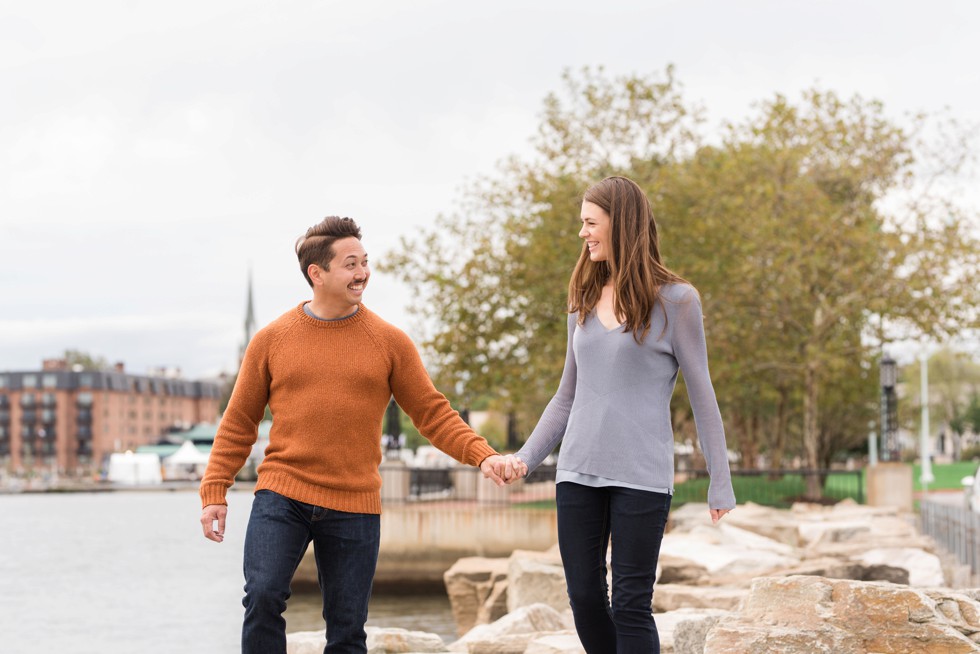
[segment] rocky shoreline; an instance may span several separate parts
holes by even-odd
[[[689,504],[671,513],[671,529],[664,539],[652,607],[665,654],[810,653],[857,654],[956,654],[980,651],[980,591],[968,568],[941,556],[932,540],[916,532],[914,517],[891,510],[843,502],[832,507],[800,504],[787,511],[754,505],[741,506],[717,526],[707,521],[707,505]],[[545,552],[515,551],[509,558],[461,558],[444,576],[460,638],[447,646],[436,634],[395,629],[368,628],[370,654],[449,652],[473,654],[570,654],[583,652],[572,625],[559,553],[555,547]],[[289,654],[320,654],[324,644],[324,632],[298,632],[288,635]]]

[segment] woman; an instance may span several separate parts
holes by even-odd
[[[654,218],[647,197],[635,183],[623,177],[609,177],[586,190],[581,210],[583,249],[568,286],[568,345],[564,370],[558,390],[523,448],[507,464],[524,472],[535,469],[562,439],[556,482],[559,542],[572,611],[580,640],[589,654],[660,653],[659,639],[651,610],[655,572],[673,489],[673,437],[669,405],[679,368],[683,372],[710,478],[708,504],[713,523],[735,507],[722,422],[709,375],[700,301],[694,288],[662,264]],[[612,601],[610,606],[606,584],[606,549],[612,539]]]

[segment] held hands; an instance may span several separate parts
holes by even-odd
[[[491,480],[499,486],[512,483],[518,479],[523,478],[527,473],[527,465],[513,454],[507,455],[493,455],[485,459],[480,465],[480,467],[485,477]]]
[[[227,511],[227,506],[223,505],[206,505],[202,511],[201,522],[205,538],[219,543],[223,541],[224,536]],[[218,524],[216,529],[213,527],[216,520]]]

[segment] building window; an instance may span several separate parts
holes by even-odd
[[[6,388],[8,385],[8,379],[6,375],[0,375],[0,388]]]
[[[56,415],[55,411],[50,409],[43,409],[41,413],[43,423],[48,424],[54,423]]]
[[[37,385],[37,376],[32,374],[27,374],[22,377],[22,386],[25,388],[35,388]]]
[[[44,388],[57,388],[57,375],[53,374],[46,374],[42,376],[42,384]]]
[[[20,403],[22,407],[33,407],[35,404],[35,396],[30,393],[22,394]]]
[[[93,383],[93,375],[86,373],[79,376],[79,383],[80,387],[84,388],[88,388],[92,387]]]
[[[78,406],[84,406],[88,407],[92,405],[93,401],[93,397],[92,393],[84,393],[78,393],[76,402]]]
[[[52,407],[56,406],[56,395],[53,393],[44,393],[42,396],[42,405],[46,407]]]

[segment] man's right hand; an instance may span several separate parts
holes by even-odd
[[[205,537],[210,540],[221,543],[224,537],[227,509],[227,505],[208,505],[203,508],[201,518],[201,522]],[[214,523],[217,520],[217,527],[215,530]]]

